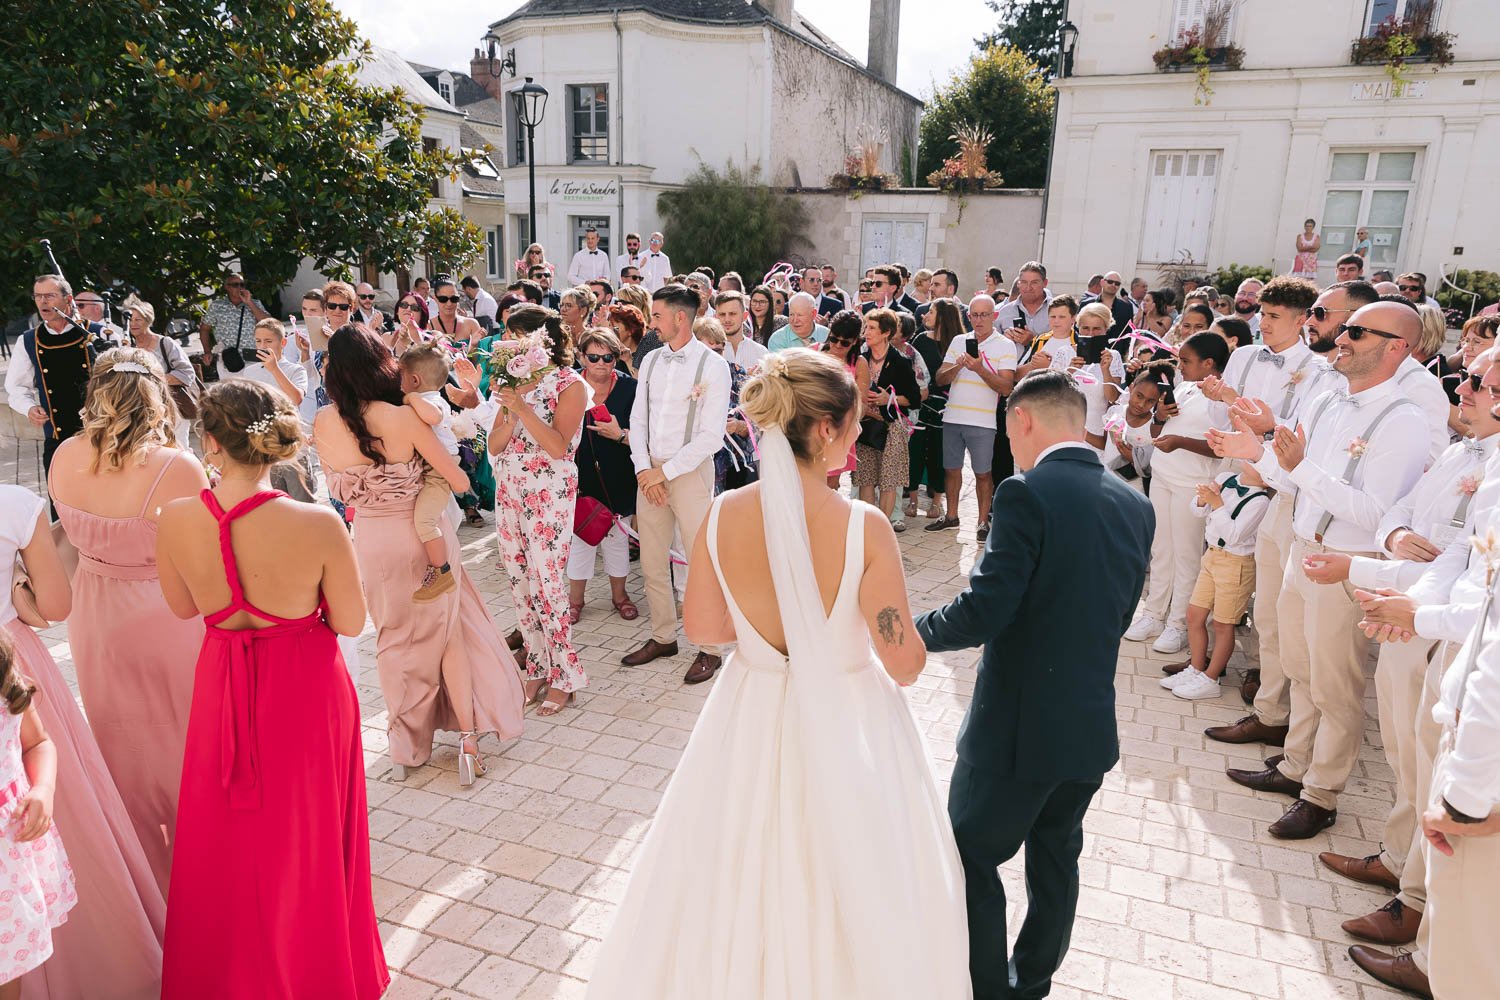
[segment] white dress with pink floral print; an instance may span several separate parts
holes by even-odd
[[[558,460],[547,454],[520,423],[495,461],[497,534],[502,565],[510,582],[526,653],[523,668],[528,678],[543,680],[563,693],[586,687],[587,679],[572,645],[566,573],[578,487],[578,473],[574,458],[582,430],[581,425],[569,443],[567,456]],[[558,368],[546,374],[524,398],[544,422],[552,425],[562,392],[583,378],[571,368]]]
[[[0,838],[0,983],[9,982],[42,965],[53,954],[52,929],[64,923],[77,898],[73,874],[56,829],[50,827],[39,839],[19,843],[15,838],[15,824],[11,817],[20,799],[31,789],[22,764],[21,726],[22,716],[12,714],[0,704],[0,821],[4,821]]]

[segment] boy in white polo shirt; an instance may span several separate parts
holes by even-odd
[[[924,530],[937,531],[958,527],[958,503],[965,451],[975,473],[979,525],[975,536],[981,541],[987,539],[989,527],[987,522],[994,486],[991,472],[997,427],[996,413],[1000,397],[1009,393],[1014,384],[1017,355],[1015,342],[994,332],[996,304],[989,295],[978,295],[970,302],[969,317],[975,332],[953,339],[936,377],[937,384],[950,386],[943,422],[943,463],[945,468],[947,516],[934,521]]]

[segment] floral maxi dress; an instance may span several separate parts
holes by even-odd
[[[546,453],[519,422],[510,440],[494,461],[497,485],[495,511],[501,562],[509,580],[526,649],[524,669],[528,678],[543,680],[561,692],[571,692],[586,686],[587,680],[571,642],[566,571],[578,488],[578,472],[574,458],[583,428],[574,433],[565,458],[556,459]],[[583,378],[573,369],[558,368],[544,376],[524,398],[545,422],[552,424],[562,392]]]

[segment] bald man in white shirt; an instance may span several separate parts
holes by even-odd
[[[653,293],[662,287],[673,276],[672,265],[669,257],[663,250],[664,240],[661,232],[653,232],[649,237],[647,250],[640,255],[638,265],[643,280],[643,284],[649,292]]]
[[[1299,488],[1293,512],[1293,541],[1277,606],[1283,668],[1290,683],[1291,713],[1284,757],[1273,769],[1227,771],[1229,778],[1252,789],[1294,795],[1297,800],[1269,830],[1278,839],[1309,839],[1337,820],[1337,801],[1356,760],[1364,728],[1365,661],[1369,643],[1355,626],[1363,614],[1349,587],[1323,587],[1310,580],[1303,566],[1320,564],[1322,554],[1375,555],[1373,534],[1387,510],[1416,484],[1428,459],[1425,419],[1419,407],[1404,396],[1394,377],[1421,337],[1421,321],[1408,302],[1379,301],[1355,311],[1339,336],[1334,367],[1348,378],[1348,389],[1324,391],[1294,428],[1278,424],[1269,448],[1249,429],[1219,436],[1225,456],[1254,461],[1263,478],[1276,478],[1275,467]]]

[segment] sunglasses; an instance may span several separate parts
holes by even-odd
[[[1398,287],[1401,292],[1422,292],[1423,290],[1422,286],[1412,285],[1399,285]]]
[[[397,304],[397,310],[405,309],[410,310],[416,310],[417,308],[415,303],[407,301],[403,301]]]
[[[334,311],[342,311],[347,312],[352,309],[352,304],[344,303],[326,302],[325,305],[325,310]]]
[[[1388,340],[1404,340],[1400,335],[1360,325],[1352,325],[1344,324],[1339,327],[1340,333],[1346,334],[1351,342],[1356,342],[1362,339],[1367,335],[1372,334]]]
[[[373,301],[377,297],[373,294],[361,294],[357,297],[362,301]]]
[[[608,353],[598,354],[585,352],[584,357],[590,363],[614,363],[617,359],[617,355],[613,353]]]
[[[226,288],[232,288],[236,289],[241,288],[245,288],[246,284],[243,282],[230,282],[225,285]]]
[[[831,336],[827,338],[826,342],[832,345],[842,346],[846,346],[854,344],[858,342],[858,338],[835,337]]]
[[[1119,281],[1112,281],[1106,280],[1102,284],[1114,287],[1119,287],[1122,283]]]
[[[441,304],[454,303],[461,301],[461,295],[445,296],[439,295],[434,297],[436,302]]]
[[[1314,306],[1306,309],[1306,314],[1319,322],[1325,321],[1332,313],[1351,313],[1355,310],[1349,309],[1332,309],[1322,306]]]

